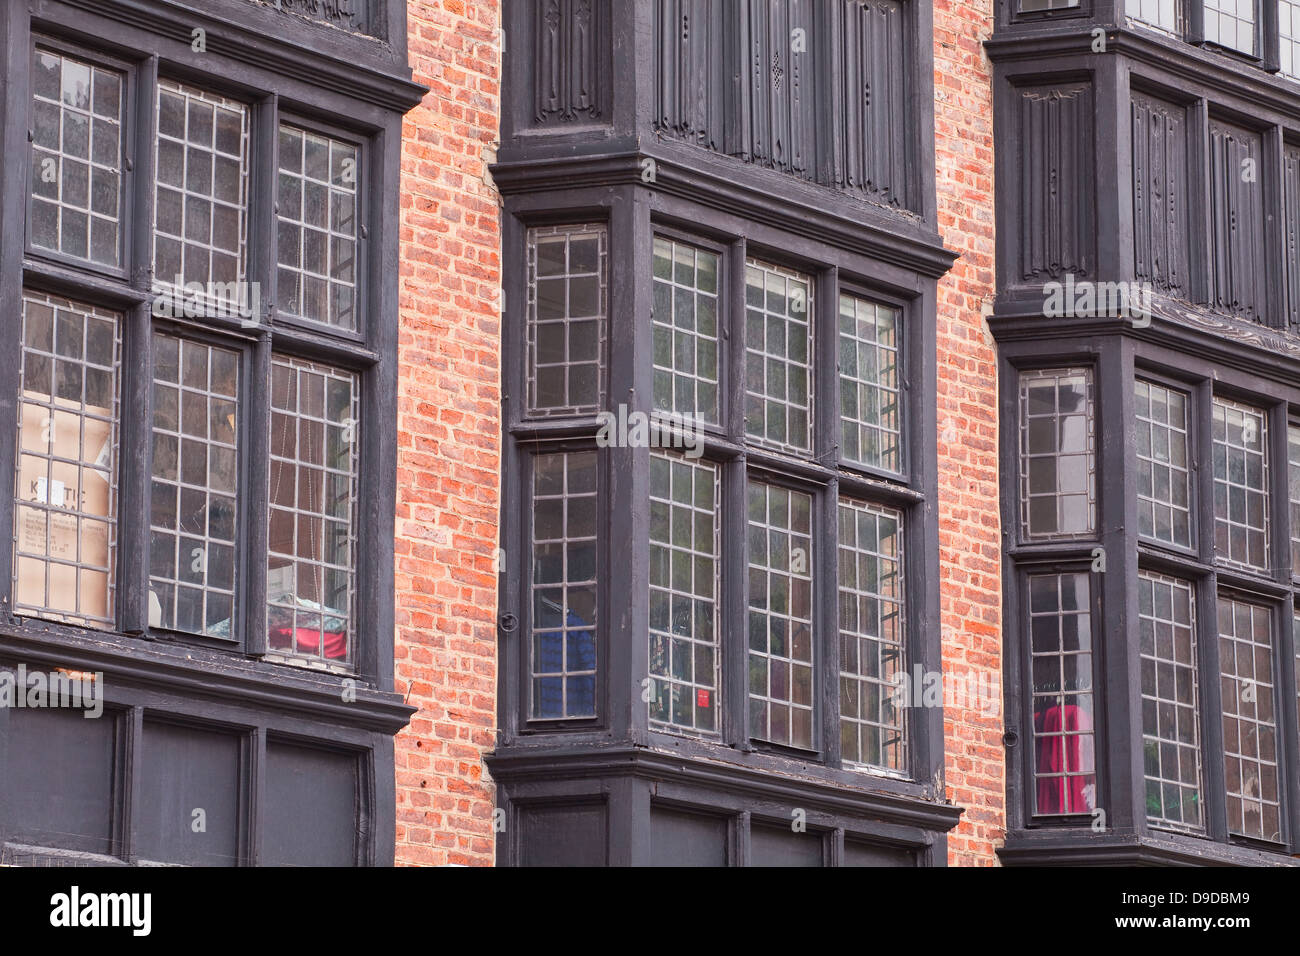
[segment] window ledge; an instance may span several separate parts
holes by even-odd
[[[1089,830],[1058,830],[1009,833],[1005,845],[996,852],[1005,866],[1045,866],[1050,865],[1085,866],[1300,866],[1300,857],[1293,857],[1282,851],[1273,852],[1214,842],[1204,839],[1170,833],[1094,833]]]
[[[699,751],[719,751],[726,748],[695,741],[684,741],[692,746],[674,752],[660,746],[642,747],[626,743],[609,743],[603,746],[556,744],[503,746],[485,758],[494,779],[505,784],[546,779],[610,776],[629,776],[741,793],[748,797],[840,815],[851,814],[931,832],[945,832],[955,827],[964,808],[934,799],[932,786],[857,771],[828,771],[800,761],[731,751],[707,755]]]
[[[112,632],[75,631],[32,620],[0,627],[0,660],[34,666],[61,667],[81,672],[103,672],[109,701],[117,683],[170,695],[201,695],[221,703],[242,707],[266,707],[307,719],[393,735],[402,729],[417,709],[406,705],[399,695],[375,690],[359,677],[352,677],[353,684],[344,685],[345,676],[268,663],[220,651],[118,635]]]

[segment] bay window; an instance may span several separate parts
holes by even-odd
[[[274,656],[285,663],[348,671],[356,668],[362,591],[358,563],[361,468],[369,416],[366,380],[378,356],[364,278],[367,134],[300,121],[285,100],[231,87],[223,77],[174,79],[152,61],[129,63],[38,35],[32,43],[29,255],[24,280],[14,523],[14,607],[20,615]]]

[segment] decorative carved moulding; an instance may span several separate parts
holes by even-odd
[[[350,32],[377,35],[372,22],[371,7],[375,0],[249,0],[262,5],[270,6],[284,12],[327,24]]]

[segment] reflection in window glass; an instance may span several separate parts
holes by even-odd
[[[1020,406],[1021,414],[1020,459],[1021,514],[1024,530],[1030,536],[1056,535],[1073,536],[1091,534],[1095,526],[1095,462],[1092,375],[1088,369],[1060,369],[1020,373]]]
[[[1129,16],[1168,31],[1180,34],[1186,31],[1186,19],[1185,0],[1126,0],[1125,10]]]
[[[1213,438],[1215,523],[1215,552],[1218,557],[1232,564],[1266,570],[1269,521],[1267,502],[1268,489],[1267,432],[1266,414],[1262,410],[1215,397],[1213,404],[1212,434]]]
[[[531,229],[528,235],[529,357],[528,408],[531,415],[559,415],[595,413],[603,401],[607,298],[606,281],[606,227],[600,224]]]
[[[357,175],[358,151],[354,145],[283,124],[279,132],[278,226],[278,273],[277,294],[287,313],[350,330],[356,330]]]
[[[114,624],[114,566],[116,554],[116,495],[119,411],[120,315],[55,297],[27,292],[23,300],[16,490],[14,611],[98,628]]]
[[[531,713],[533,719],[557,719],[596,716],[597,566],[597,456],[595,452],[540,454],[534,458],[532,534]]]
[[[1288,478],[1291,539],[1292,575],[1300,578],[1300,427],[1291,424],[1288,428]]]
[[[898,699],[899,680],[906,671],[903,621],[904,598],[902,574],[902,517],[896,510],[842,499],[839,504],[839,537],[840,729],[843,760],[848,764],[902,771],[906,769],[904,702]]]
[[[1034,12],[1073,8],[1078,6],[1080,0],[1020,0],[1020,12]]]
[[[1224,755],[1228,829],[1230,833],[1275,842],[1281,841],[1279,783],[1271,627],[1271,614],[1267,608],[1219,594],[1218,610]]]
[[[151,612],[151,625],[210,636],[231,637],[235,581],[235,535],[237,512],[238,352],[155,332],[154,345],[150,579],[151,597],[159,603]]]
[[[694,463],[679,456],[654,452],[650,464],[650,617],[649,672],[653,686],[649,707],[651,725],[663,729],[714,734],[719,730],[718,670],[720,665],[716,607],[719,570],[719,475],[717,466],[707,462]]]
[[[1089,577],[1082,573],[1029,576],[1032,703],[1034,735],[1032,742],[1035,772],[1035,815],[1089,814],[1097,805],[1094,731],[1095,723]]]
[[[1141,682],[1147,818],[1153,825],[1195,830],[1203,829],[1201,790],[1201,756],[1199,726],[1196,627],[1192,586],[1185,581],[1141,571],[1139,581]]]
[[[813,692],[811,495],[753,481],[748,486],[749,661],[750,737],[804,749],[812,749]]]
[[[1295,663],[1295,672],[1297,692],[1297,712],[1300,716],[1300,615],[1296,615],[1293,619],[1293,645],[1296,650]]]
[[[896,472],[900,470],[899,449],[901,435],[898,338],[899,310],[851,295],[840,295],[839,362],[840,366],[841,456],[848,461]]]
[[[35,246],[110,267],[121,265],[120,211],[122,151],[123,81],[121,74],[38,48],[33,55],[31,240]]]
[[[1255,21],[1257,0],[1204,0],[1203,31],[1206,40],[1248,54],[1255,54]]]
[[[1279,31],[1280,37],[1279,60],[1281,72],[1289,76],[1300,78],[1300,0],[1279,0],[1278,5]]]
[[[355,572],[359,398],[356,375],[324,365],[278,355],[273,357],[271,389],[269,548],[267,595],[268,646],[272,651],[337,664],[352,663],[356,602]]]
[[[806,275],[750,260],[746,268],[746,435],[788,450],[806,452],[810,450],[812,317],[813,303],[811,278]]]
[[[662,237],[656,237],[654,244],[654,299],[653,318],[654,340],[654,407],[658,410],[692,416],[710,424],[718,424],[719,361],[718,356],[718,281],[720,257],[713,252]]]
[[[1135,384],[1137,461],[1138,525],[1140,534],[1158,541],[1187,547],[1191,545],[1190,479],[1188,443],[1188,399],[1183,392],[1139,380]]]
[[[175,289],[178,275],[186,285],[197,282],[206,290],[197,303],[229,310],[248,308],[250,295],[237,284],[244,280],[247,224],[248,109],[241,103],[165,80],[158,81],[154,264],[154,283],[162,289]]]

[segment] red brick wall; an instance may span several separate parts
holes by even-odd
[[[396,741],[396,861],[399,865],[492,864],[493,787],[483,776],[482,756],[494,743],[496,668],[496,577],[493,564],[498,541],[500,400],[499,337],[500,240],[497,196],[486,173],[498,138],[500,55],[499,5],[495,0],[408,0],[409,56],[415,80],[431,89],[423,103],[404,118],[402,164],[397,498],[395,556],[396,619],[395,644],[396,687],[419,711]]]
[[[949,835],[949,865],[996,865],[995,851],[1005,833],[1005,776],[1001,695],[1001,553],[998,483],[995,350],[981,311],[994,295],[993,141],[991,68],[981,44],[992,32],[993,0],[934,0],[936,165],[939,226],[946,246],[962,256],[939,285],[937,327],[941,597],[945,677],[984,675],[997,691],[998,707],[993,717],[972,708],[948,710],[945,723],[946,760],[945,775],[949,798],[966,809],[959,826]]]

